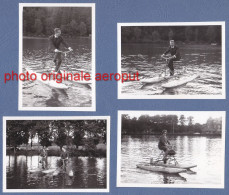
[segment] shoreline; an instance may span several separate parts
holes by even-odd
[[[84,146],[80,146],[77,148],[73,147],[69,148],[68,152],[71,157],[77,157],[81,156],[84,157],[88,156],[93,157],[106,157],[107,150],[106,145],[107,144],[100,143],[96,145],[95,148],[85,148]],[[35,156],[40,155],[40,152],[43,147],[40,145],[34,144],[33,147],[24,145],[18,146],[16,148],[16,153],[14,153],[14,148],[11,146],[7,146],[6,149],[6,155],[16,155]],[[47,150],[48,156],[60,156],[61,152],[59,146],[49,146]]]
[[[94,150],[76,150],[72,153],[70,153],[70,157],[97,157],[102,158],[102,157],[106,158],[106,150],[98,149]],[[13,152],[15,151],[8,149],[6,151],[6,155],[12,155],[17,156],[21,155],[28,156],[40,156],[40,151],[36,150],[23,150],[25,149],[20,150],[20,149],[16,151],[16,153]],[[48,151],[48,156],[57,156],[59,157],[61,153],[61,151],[49,150]]]
[[[221,136],[220,132],[219,134],[206,134],[208,133],[202,134],[191,134],[193,133],[188,134],[176,133],[172,134],[168,133],[168,136]],[[149,135],[155,135],[157,136],[162,134],[160,133],[155,133],[141,134],[140,133],[138,134],[134,133],[136,134],[122,134],[122,136],[128,135],[126,136],[130,135],[128,136],[137,135],[139,136],[140,135],[144,136]]]
[[[206,49],[206,46],[210,48],[207,49],[221,49],[222,47],[222,45],[216,44],[218,45],[213,45],[210,43],[191,43],[179,42],[175,44],[180,48],[189,47],[191,50],[192,48],[199,49]],[[123,42],[122,45],[152,45],[160,47],[169,47],[168,42]]]
[[[23,36],[23,39],[49,39],[49,36]],[[73,37],[63,36],[64,38],[69,39],[84,38],[92,38],[89,36],[87,37],[83,36]]]

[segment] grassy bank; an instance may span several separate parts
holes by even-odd
[[[86,157],[86,156],[93,157],[106,157],[106,145],[104,144],[100,144],[96,145],[96,148],[90,149],[88,149],[84,148],[86,147],[80,146],[78,148],[72,147],[68,149],[69,153],[70,156],[75,157],[81,156]],[[40,155],[40,151],[42,148],[42,146],[35,145],[37,146],[33,146],[32,148],[28,146],[23,146],[17,147],[16,154],[17,155],[28,155],[26,156]],[[56,146],[51,146],[47,148],[48,156],[60,156],[61,152],[60,147]],[[14,149],[11,147],[7,147],[6,152],[7,155],[14,155]]]
[[[23,36],[23,39],[47,39],[50,37],[48,36]],[[63,35],[63,37],[69,39],[84,38],[91,38],[91,36],[79,36],[75,37],[67,36]]]

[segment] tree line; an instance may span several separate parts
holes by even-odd
[[[122,116],[122,134],[161,134],[162,130],[165,129],[171,134],[191,134],[198,133],[217,134],[221,134],[222,123],[222,119],[220,118],[211,118],[211,117],[207,120],[205,124],[195,123],[194,120],[194,116],[190,116],[186,117],[185,115],[176,116],[178,115],[158,115],[152,116],[146,115],[142,115],[138,118],[134,117],[130,119],[130,115],[124,114]]]
[[[76,148],[82,145],[89,149],[94,149],[98,143],[102,141],[106,144],[106,120],[44,120],[7,120],[6,135],[6,143],[8,147],[13,147],[15,153],[17,147],[23,144],[28,145],[29,143],[32,148],[34,138],[37,138],[39,144],[46,147],[50,146],[54,144],[60,147],[61,150],[64,145],[71,146],[76,146]]]
[[[23,7],[23,36],[49,36],[53,34],[54,28],[60,28],[63,34],[70,37],[85,36],[89,36],[91,33],[91,23],[92,19],[91,14],[91,7]]]
[[[214,43],[221,44],[221,30],[222,30],[220,25],[211,25],[207,26],[208,25],[204,26],[122,26],[121,29],[121,37],[122,43],[147,42],[161,42],[165,41],[174,40],[179,42],[190,43],[204,44],[209,43]]]

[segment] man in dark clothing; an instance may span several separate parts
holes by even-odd
[[[63,163],[63,168],[65,171],[66,166],[69,156],[69,154],[65,148],[63,146],[60,156]]]
[[[44,146],[40,153],[40,155],[42,159],[41,160],[43,170],[44,169],[48,168],[47,167],[47,159],[48,155],[46,146]]]
[[[162,57],[166,57],[164,56],[167,55],[169,52],[171,55],[171,57],[169,59],[168,66],[170,70],[170,76],[173,76],[174,75],[174,71],[173,62],[175,61],[179,61],[181,58],[180,54],[179,49],[176,45],[175,47],[175,43],[174,40],[170,40],[170,45],[168,49],[162,54]]]
[[[61,36],[61,30],[59,28],[55,28],[54,31],[54,35],[51,35],[49,38],[49,50],[52,45],[55,49],[55,51],[54,49],[55,54],[53,62],[54,61],[56,67],[55,68],[55,72],[61,73],[60,72],[60,66],[62,62],[61,53],[62,52],[58,49],[60,49],[60,45],[62,44],[67,48],[68,48],[69,51],[73,51],[71,47],[68,46],[66,42],[65,42]]]
[[[166,164],[167,158],[167,156],[169,152],[171,149],[171,145],[169,141],[168,142],[167,134],[167,130],[163,130],[162,132],[162,136],[160,136],[158,146],[159,149],[164,151],[165,152],[164,155],[163,159],[164,163],[165,164]]]

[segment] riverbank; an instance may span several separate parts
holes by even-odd
[[[78,148],[72,147],[68,149],[69,153],[70,156],[75,157],[88,157],[86,156],[93,157],[106,157],[106,144],[103,144],[101,143],[96,145],[96,148],[92,148],[88,149],[83,146],[79,146]],[[22,155],[29,156],[40,155],[40,150],[44,147],[36,145],[31,148],[30,146],[23,146],[17,147],[16,151],[16,155]],[[51,146],[47,148],[48,156],[60,156],[61,152],[60,147],[56,146]],[[7,147],[6,152],[7,155],[14,155],[14,148],[10,147]]]
[[[168,133],[168,136],[221,136],[221,133],[210,133],[212,134],[208,133],[193,133],[195,134],[191,133]],[[151,133],[145,134],[147,133],[142,134],[138,133],[140,134],[134,133],[135,134],[131,134],[127,133],[129,134],[122,133],[122,137],[124,135],[128,135],[132,136],[137,135],[135,136],[143,135],[141,136],[150,135],[160,136],[162,134],[160,133]]]
[[[218,44],[212,43],[202,43],[188,42],[190,43],[183,42],[179,42],[179,41],[175,44],[180,48],[191,49],[195,49],[206,50],[206,47],[208,47],[208,51],[210,49],[217,49],[221,50],[222,48],[222,46]],[[157,42],[152,41],[150,42],[125,42],[121,44],[124,45],[149,45],[149,44],[153,46],[158,48],[163,47],[167,47],[169,46],[167,40],[166,42],[162,41],[155,41]]]
[[[47,39],[50,37],[48,36],[23,36],[23,39]],[[70,36],[63,36],[63,37],[68,39],[83,38],[92,38],[89,36],[85,36],[87,37],[83,36],[72,37]]]

